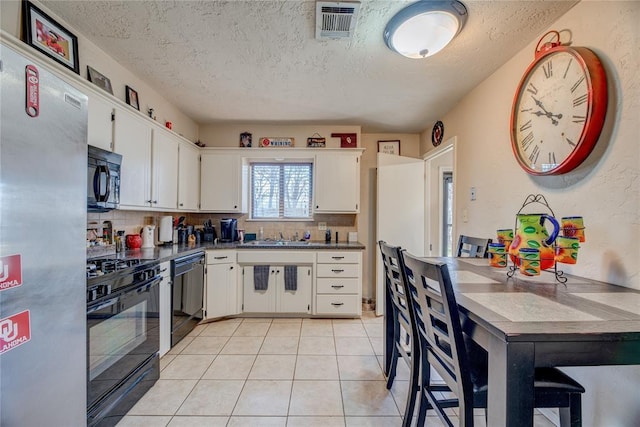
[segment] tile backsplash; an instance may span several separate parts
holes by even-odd
[[[311,240],[321,241],[325,240],[325,231],[318,230],[318,224],[323,221],[332,232],[332,241],[335,241],[335,232],[339,233],[339,241],[346,242],[348,232],[357,231],[357,214],[316,214],[313,221],[256,221],[248,220],[248,215],[242,214],[177,213],[171,212],[132,211],[115,210],[105,213],[88,213],[87,218],[88,223],[87,228],[98,228],[101,232],[103,221],[110,221],[114,231],[124,230],[126,235],[139,233],[144,225],[154,224],[158,226],[160,217],[170,215],[174,217],[185,216],[187,225],[192,225],[197,228],[201,227],[206,220],[211,219],[219,235],[220,232],[220,218],[236,218],[238,222],[238,228],[243,230],[247,233],[259,233],[260,228],[263,228],[264,238],[278,238],[281,232],[286,240],[294,238],[296,231],[301,239],[305,231],[309,231],[311,235]]]

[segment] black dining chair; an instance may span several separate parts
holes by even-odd
[[[419,350],[414,347],[418,344],[417,336],[411,326],[411,304],[407,298],[406,285],[399,261],[400,247],[392,246],[381,240],[379,244],[382,257],[385,275],[386,291],[385,317],[390,316],[389,327],[385,328],[385,347],[391,351],[386,356],[385,361],[387,365],[385,371],[387,375],[387,390],[392,387],[396,374],[398,361],[401,357],[409,368],[410,373],[408,394],[403,421],[403,426],[409,426],[414,412],[417,397],[419,369],[418,361],[413,359],[413,354],[419,354]]]
[[[484,258],[488,257],[488,244],[492,242],[492,239],[479,238],[470,236],[460,235],[458,242],[457,253],[456,257],[471,257]]]
[[[463,332],[458,307],[446,263],[417,258],[403,251],[399,255],[412,305],[412,320],[419,342],[421,371],[420,384],[420,398],[418,404],[418,426],[424,426],[427,409],[434,409],[445,425],[453,427],[445,408],[458,407],[459,426],[473,427],[473,408],[487,408],[488,363],[487,352]],[[586,389],[556,368],[536,368],[534,378],[535,391],[534,402],[536,408],[560,408],[561,427],[581,427],[581,395]],[[445,382],[456,398],[441,398],[429,381],[432,367]]]

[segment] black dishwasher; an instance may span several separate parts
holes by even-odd
[[[177,258],[172,261],[172,313],[171,336],[171,347],[175,346],[179,342],[194,329],[203,316],[204,273],[205,267],[205,255],[203,251],[198,253]]]

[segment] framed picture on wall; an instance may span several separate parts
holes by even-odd
[[[22,23],[23,33],[23,41],[68,68],[79,74],[78,43],[77,37],[29,1],[24,0],[23,3]]]
[[[378,152],[383,153],[395,155],[400,155],[400,140],[378,140]]]
[[[140,111],[138,93],[134,89],[127,85],[126,88],[126,103],[134,108],[135,108]]]
[[[111,84],[110,79],[105,76],[90,66],[87,66],[87,74],[88,80],[107,92],[113,95],[113,92]]]

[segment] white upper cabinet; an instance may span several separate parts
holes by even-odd
[[[240,153],[217,151],[211,151],[204,149],[201,153],[200,200],[200,211],[230,213],[237,212],[246,213],[248,205],[247,200],[247,185],[243,185],[247,171],[243,164]]]
[[[200,191],[200,156],[199,149],[189,142],[181,141],[179,145],[178,184],[178,209],[194,211],[198,210]]]
[[[152,142],[152,190],[151,207],[162,209],[176,209],[177,205],[178,189],[178,153],[179,139],[168,133],[158,130],[154,130]]]
[[[114,151],[122,155],[120,201],[120,208],[151,207],[151,125],[138,115],[116,106],[115,110],[114,133]]]
[[[88,107],[88,132],[87,136],[88,144],[108,151],[112,151],[113,127],[113,121],[112,117],[114,109],[113,103],[90,91],[86,91],[89,100]]]
[[[361,151],[356,152],[333,153],[318,153],[315,157],[315,183],[314,187],[315,201],[314,205],[316,213],[358,213],[360,201],[360,157]]]

